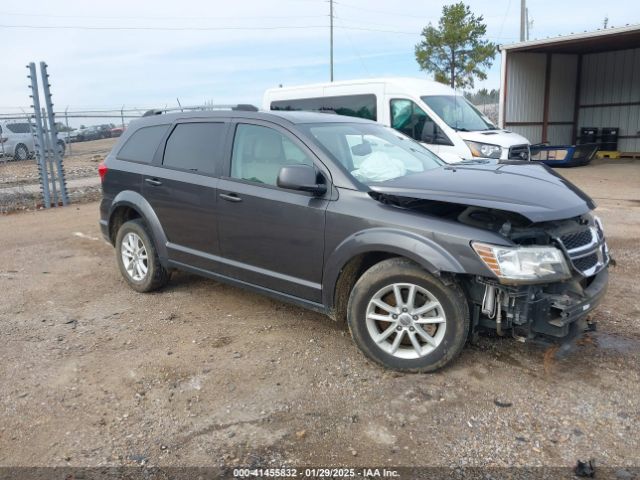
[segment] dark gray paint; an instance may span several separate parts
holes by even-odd
[[[103,187],[104,197],[101,207],[101,225],[104,232],[108,227],[112,213],[119,205],[127,205],[137,210],[149,225],[163,264],[219,279],[319,310],[330,311],[334,303],[335,283],[344,265],[356,255],[367,252],[387,252],[411,258],[433,274],[447,272],[493,277],[470,247],[471,240],[507,245],[512,241],[497,233],[410,210],[385,205],[370,197],[368,188],[354,180],[306,135],[304,125],[314,123],[356,123],[368,121],[306,112],[201,112],[152,116],[133,122],[105,161],[109,171]],[[519,213],[532,219],[565,218],[583,213],[593,207],[593,202],[569,182],[561,180],[547,169],[527,165],[490,163],[481,165],[464,165],[431,170],[419,181],[418,176],[404,178],[411,183],[391,182],[374,189],[394,194],[486,206]],[[328,184],[328,191],[320,197],[228,178],[234,125],[239,122],[265,125],[284,133],[309,153]],[[224,121],[229,123],[229,135],[223,151],[224,162],[213,177],[161,167],[163,146],[158,147],[152,166],[117,160],[114,154],[135,130],[143,126],[188,121]],[[150,185],[146,179],[161,181],[162,185]]]

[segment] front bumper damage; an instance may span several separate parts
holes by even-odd
[[[511,286],[503,285],[493,280],[481,277],[474,277],[468,286],[473,300],[473,333],[482,327],[496,330],[499,335],[509,334],[522,341],[544,337],[548,340],[571,339],[583,332],[586,327],[586,318],[601,302],[606,292],[608,284],[608,270],[605,266],[599,273],[587,278],[577,275],[569,281],[543,285]]]

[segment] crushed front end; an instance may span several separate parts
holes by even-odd
[[[565,270],[560,272],[562,279],[524,281],[476,276],[468,277],[464,282],[473,306],[472,317],[474,332],[483,327],[496,330],[499,335],[509,334],[522,341],[534,339],[563,339],[572,338],[582,333],[587,326],[587,316],[601,301],[607,289],[610,257],[601,222],[590,213],[573,219],[516,227],[509,224],[500,232],[525,252],[528,247],[543,249],[557,249],[564,258]],[[475,249],[491,269],[499,269],[498,261],[482,257],[483,250]]]

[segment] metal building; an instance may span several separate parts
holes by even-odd
[[[553,145],[566,145],[575,143],[582,127],[619,128],[618,150],[625,152],[640,152],[640,24],[560,37],[522,42],[501,47],[502,56],[499,119],[500,126],[522,134],[533,143],[548,142]]]

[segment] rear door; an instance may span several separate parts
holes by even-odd
[[[225,152],[229,124],[228,119],[215,118],[210,121],[182,120],[175,124],[168,135],[165,143],[157,154],[153,164],[147,171],[143,178],[143,194],[155,211],[167,237],[168,242],[167,247],[170,260],[187,265],[207,270],[213,270],[215,265],[214,259],[219,251],[217,224],[216,218],[217,200],[216,192]]]
[[[320,198],[306,193],[279,188],[275,183],[281,166],[296,164],[314,165],[329,184],[329,174],[305,145],[296,137],[280,126],[256,120],[238,120],[236,124],[230,165],[218,184],[218,201],[220,250],[224,263],[225,274],[246,282],[320,303],[324,245],[325,212],[329,202],[330,192]]]

